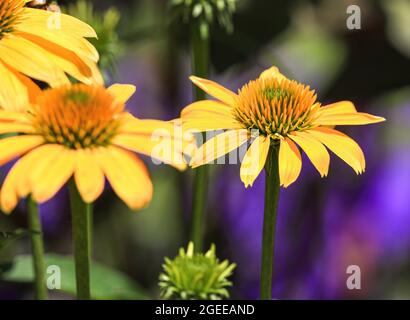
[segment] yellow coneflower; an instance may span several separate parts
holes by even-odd
[[[46,90],[41,93],[27,111],[19,112],[0,110],[0,133],[18,133],[19,135],[0,140],[0,165],[21,156],[6,177],[1,192],[1,208],[7,213],[13,210],[19,199],[30,195],[38,204],[47,201],[73,176],[80,195],[85,202],[91,203],[103,192],[105,176],[115,192],[130,208],[135,209],[143,207],[151,200],[153,189],[148,172],[144,164],[133,152],[137,152],[148,156],[152,154],[160,160],[182,170],[186,165],[181,151],[192,143],[192,137],[176,130],[174,123],[156,120],[144,120],[135,118],[124,110],[125,103],[135,90],[135,86],[118,84],[107,88],[95,85],[76,84]],[[155,134],[172,145],[169,152],[153,152],[159,140],[153,138]]]
[[[360,125],[380,122],[386,119],[357,111],[350,101],[343,101],[324,106],[317,102],[315,92],[306,86],[283,76],[275,66],[262,73],[258,79],[251,81],[242,87],[237,94],[211,81],[192,76],[191,80],[199,87],[219,101],[205,100],[191,104],[182,111],[184,127],[192,131],[201,131],[226,129],[229,130],[209,140],[200,147],[191,161],[192,167],[197,167],[224,155],[254,138],[252,134],[253,129],[259,133],[246,153],[242,162],[240,175],[245,186],[251,186],[263,168],[270,148],[279,145],[279,173],[281,186],[287,187],[298,178],[302,164],[300,151],[297,145],[305,152],[322,177],[327,175],[330,161],[330,157],[326,147],[332,151],[354,169],[358,175],[365,170],[365,159],[362,151],[356,142],[341,132],[330,128],[336,125]],[[220,147],[214,148],[215,143],[219,142]],[[230,141],[229,147],[224,141]]]
[[[80,81],[87,84],[96,83],[101,85],[103,81],[96,65],[99,57],[97,51],[85,38],[90,37],[96,37],[94,30],[88,25],[73,17],[63,14],[24,6],[27,0],[0,0],[0,107],[9,110],[23,110],[27,105],[28,100],[32,100],[39,94],[39,90],[30,78],[48,83],[51,87],[56,87],[69,84],[67,74]]]

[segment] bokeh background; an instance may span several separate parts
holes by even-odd
[[[238,0],[232,35],[216,25],[211,30],[211,78],[235,90],[273,64],[285,74],[316,89],[320,100],[325,104],[340,100],[352,100],[359,110],[385,117],[387,122],[376,125],[339,128],[356,140],[363,147],[367,162],[366,172],[359,177],[337,157],[332,156],[329,176],[322,180],[305,156],[300,179],[289,188],[281,190],[274,278],[274,299],[410,299],[410,28],[410,2],[406,0],[297,0]],[[76,1],[58,1],[62,7],[71,6],[70,12],[88,19],[100,34],[96,44],[102,54],[102,66],[108,83],[116,82],[136,84],[137,92],[127,106],[138,117],[168,120],[178,116],[181,108],[192,101],[192,88],[188,78],[191,66],[187,27],[181,23],[172,24],[166,0],[99,0],[91,2],[95,11],[93,16],[83,4],[75,6]],[[167,166],[156,166],[146,157],[155,187],[154,198],[148,209],[133,213],[108,190],[96,203],[94,219],[94,260],[123,274],[144,297],[158,298],[158,277],[165,256],[174,257],[179,247],[187,245],[190,219],[192,175],[190,171],[181,173]],[[260,176],[252,188],[245,189],[239,178],[239,165],[213,165],[211,172],[211,183],[206,211],[206,246],[216,243],[218,257],[237,263],[231,291],[232,298],[257,299],[263,210],[264,176]],[[41,210],[47,253],[72,254],[70,217],[67,191],[63,189],[54,200],[42,205]],[[15,256],[30,252],[29,238],[22,236],[0,250],[1,270],[11,269]],[[0,283],[0,299],[29,299],[33,297],[31,284],[3,279]],[[0,216],[0,231],[5,232],[27,228],[23,202],[13,214]],[[357,264],[361,269],[362,290],[347,290],[346,285],[346,267]],[[361,30],[348,30],[346,26],[348,4],[360,5],[361,11]],[[52,298],[72,298],[69,294],[53,291]],[[2,177],[9,168],[3,168]]]

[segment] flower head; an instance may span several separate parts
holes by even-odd
[[[322,177],[327,175],[330,161],[330,157],[326,147],[346,162],[359,174],[365,170],[365,159],[362,151],[356,142],[339,131],[332,129],[336,125],[360,125],[380,122],[386,119],[365,113],[358,112],[351,102],[343,101],[324,106],[317,102],[317,95],[309,87],[283,76],[275,66],[261,73],[259,78],[244,85],[236,94],[214,82],[196,77],[191,77],[191,81],[219,101],[207,100],[196,102],[186,107],[181,113],[184,129],[200,132],[223,129],[227,131],[209,140],[201,146],[191,160],[191,166],[197,167],[224,155],[249,141],[253,141],[245,155],[241,167],[241,178],[246,187],[251,185],[264,167],[270,147],[279,147],[279,173],[281,185],[287,187],[297,179],[300,173],[302,164],[300,151],[297,145],[306,153]]]
[[[35,8],[25,7],[27,0],[0,0],[0,107],[9,110],[23,110],[28,101],[32,101],[39,91],[31,79],[42,81],[53,87],[70,84],[68,75],[82,82],[89,84],[102,84],[103,80],[96,64],[99,57],[94,47],[84,37],[96,37],[94,30],[88,25],[73,17],[60,13]]]
[[[178,130],[174,123],[156,120],[140,120],[125,111],[125,103],[135,90],[135,86],[115,84],[107,89],[97,85],[75,84],[42,91],[27,111],[17,112],[0,110],[0,133],[20,134],[0,140],[0,165],[18,157],[22,156],[11,169],[4,182],[0,197],[0,203],[4,212],[10,212],[16,205],[19,199],[31,194],[34,200],[41,203],[49,199],[73,176],[80,194],[85,202],[93,202],[104,190],[105,177],[119,197],[132,209],[138,209],[148,204],[152,197],[153,187],[147,170],[144,164],[133,152],[155,157],[182,170],[186,167],[182,150],[193,142],[191,135],[182,135],[182,130]],[[156,134],[157,130],[164,131],[169,135],[161,135],[161,139],[175,146],[169,153],[152,153],[158,143]]]
[[[227,288],[233,284],[228,279],[232,274],[232,272],[237,265],[231,264],[226,260],[220,263],[215,254],[215,246],[213,245],[205,254],[199,253],[194,253],[194,244],[190,242],[186,251],[182,247],[179,252],[179,255],[172,260],[165,258],[164,271],[160,276],[161,297],[164,299],[175,299],[188,300],[192,299],[199,300],[204,300],[208,299],[217,300],[230,297]]]
[[[207,38],[208,36],[210,26],[217,20],[218,24],[224,28],[230,34],[233,30],[232,17],[236,9],[237,0],[170,0],[170,5],[175,17],[181,18],[184,23],[190,23],[194,22],[199,24],[202,38]]]

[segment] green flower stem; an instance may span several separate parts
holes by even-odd
[[[73,180],[71,180],[69,184],[70,198],[72,221],[72,232],[74,244],[75,269],[76,275],[77,299],[84,300],[90,300],[90,273],[91,251],[91,225],[92,205],[84,202],[81,197]]]
[[[207,166],[202,166],[194,170],[193,186],[192,213],[191,241],[193,241],[195,250],[201,252],[203,248],[203,236],[204,212],[206,205],[206,199],[208,187],[208,170]],[[209,37],[200,32],[200,24],[197,22],[193,22],[191,32],[192,60],[192,69],[195,76],[206,78],[208,74],[209,52]],[[195,87],[195,101],[206,99],[206,94],[199,88]]]
[[[265,166],[266,177],[265,186],[265,202],[263,227],[262,252],[260,286],[260,297],[264,300],[270,300],[272,297],[272,281],[274,252],[274,245],[278,203],[280,183],[279,177],[278,156],[278,152],[279,148],[276,146],[271,146]]]
[[[33,262],[33,266],[35,277],[35,295],[37,300],[46,300],[48,296],[47,291],[46,285],[45,278],[46,267],[44,257],[44,248],[42,228],[37,204],[36,204],[30,196],[27,200],[28,224],[30,231]]]

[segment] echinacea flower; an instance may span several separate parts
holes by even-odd
[[[70,84],[68,75],[84,83],[89,84],[96,83],[101,85],[103,81],[96,64],[99,57],[95,48],[84,38],[89,37],[96,37],[96,33],[90,26],[71,16],[59,13],[33,8],[25,7],[26,0],[0,0],[0,107],[9,110],[21,110],[26,106],[27,102],[39,94],[39,89],[31,79],[39,80],[46,83],[52,87],[56,87]]]
[[[125,103],[135,90],[134,86],[116,84],[107,89],[97,85],[73,84],[75,85],[48,89],[41,93],[27,111],[19,112],[0,110],[0,132],[20,134],[0,140],[0,165],[22,156],[9,171],[1,190],[0,201],[2,210],[7,213],[13,210],[19,199],[30,195],[35,202],[42,203],[49,199],[73,176],[80,195],[85,202],[91,203],[102,193],[106,177],[117,195],[132,209],[144,207],[151,200],[153,188],[148,172],[143,162],[132,151],[154,157],[181,170],[186,167],[181,150],[192,143],[192,137],[177,130],[173,122],[135,118],[124,110]],[[154,152],[160,138],[171,146],[170,152]]]
[[[230,264],[227,260],[220,262],[215,253],[215,245],[211,245],[211,248],[205,253],[194,253],[194,242],[190,242],[186,251],[183,247],[179,251],[179,255],[173,259],[165,258],[165,262],[163,265],[164,272],[160,274],[159,281],[159,285],[161,289],[161,298],[167,300],[173,299],[182,300],[218,300],[229,297],[228,287],[232,286],[232,282],[228,280],[236,266],[234,263]]]
[[[217,135],[202,145],[191,160],[191,166],[197,167],[222,156],[248,142],[253,140],[242,161],[240,175],[245,186],[251,186],[265,165],[269,150],[273,146],[279,146],[279,169],[280,185],[286,187],[295,181],[299,176],[302,164],[301,156],[298,146],[305,152],[322,177],[328,174],[330,157],[326,147],[350,165],[358,175],[365,170],[365,160],[362,150],[356,142],[346,135],[332,127],[338,125],[361,125],[382,122],[384,118],[357,111],[352,102],[342,101],[323,106],[316,100],[316,93],[309,87],[283,76],[275,66],[261,73],[259,78],[244,85],[237,94],[212,81],[192,76],[190,79],[200,88],[218,100],[203,100],[192,104],[183,109],[181,116],[185,129],[199,132],[226,129],[224,133]],[[254,131],[258,133],[255,138]]]

